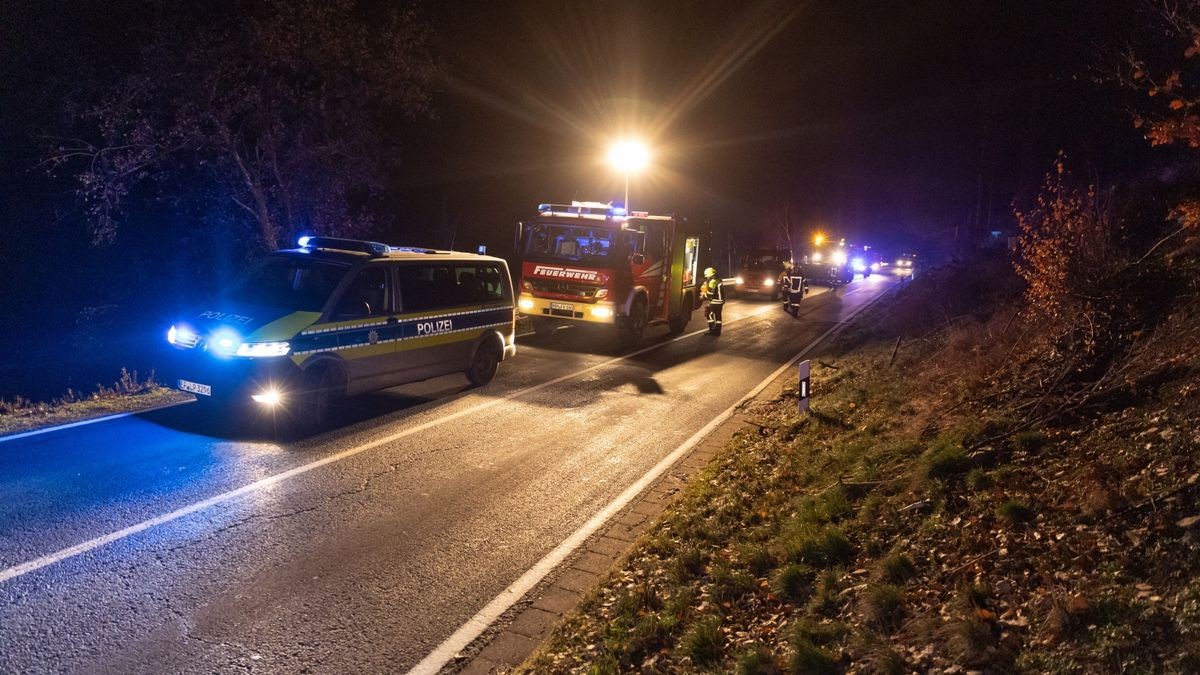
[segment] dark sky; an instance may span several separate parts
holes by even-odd
[[[622,200],[623,180],[601,162],[608,141],[623,135],[641,136],[656,152],[652,169],[631,181],[631,203],[637,209],[685,214],[750,238],[788,203],[804,225],[867,240],[929,242],[960,228],[1000,227],[1010,221],[1012,200],[1030,194],[1059,149],[1065,149],[1079,171],[1106,179],[1137,163],[1133,155],[1145,152],[1110,87],[1087,81],[1101,56],[1121,48],[1145,4],[1140,0],[977,0],[688,2],[679,0],[428,0],[423,10],[437,36],[433,46],[448,75],[436,94],[434,119],[399,120],[404,167],[395,202],[404,227],[384,235],[395,242],[472,247],[482,241],[496,247],[509,239],[513,223],[541,202],[577,199]],[[110,68],[132,53],[120,30],[122,13],[170,5],[129,0],[62,5],[32,0],[0,13],[1,120],[7,145],[27,144],[0,158],[8,178],[0,194],[44,177],[29,170],[34,135],[55,127],[50,106],[16,104],[39,94],[40,74]]]
[[[1088,172],[1120,172],[1136,136],[1109,91],[1090,82],[1101,57],[1116,50],[1134,4],[1118,2],[710,2],[647,1],[637,2],[450,2],[428,9],[439,32],[437,48],[449,71],[432,135],[423,124],[408,147],[408,182],[418,217],[459,224],[459,233],[501,231],[539,202],[578,199],[622,200],[623,182],[600,161],[607,141],[627,133],[644,137],[655,150],[654,168],[631,182],[633,208],[687,213],[742,232],[761,227],[788,202],[804,223],[863,239],[929,239],[943,236],[956,225],[979,228],[1006,225],[1014,197],[1031,192],[1061,147]]]

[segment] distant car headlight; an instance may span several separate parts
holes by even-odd
[[[277,342],[249,342],[240,344],[236,349],[236,356],[256,358],[286,356],[290,350],[290,344],[284,340]]]
[[[773,287],[775,282],[774,279],[768,277],[764,280],[763,285],[766,287]]]
[[[741,276],[737,276],[734,282],[738,285],[744,285],[745,282],[743,277]]]
[[[822,259],[822,254],[819,252],[814,252],[811,257],[811,259],[815,262],[820,262]]]
[[[873,262],[870,267],[872,271],[877,271],[881,268],[882,264],[883,263],[877,262]]]

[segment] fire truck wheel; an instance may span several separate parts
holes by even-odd
[[[532,324],[535,334],[540,337],[545,337],[554,333],[557,329],[557,325],[554,321],[546,319],[534,318]]]
[[[620,330],[620,340],[622,347],[632,347],[640,342],[646,325],[647,317],[645,300],[639,297],[633,301],[630,313]]]

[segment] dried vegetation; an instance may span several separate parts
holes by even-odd
[[[1185,257],[1124,258],[1118,241],[1083,242],[1088,236],[1111,237],[1111,226],[1050,221],[1099,215],[1087,192],[1071,193],[1059,170],[1051,173],[1042,212],[1026,214],[1026,251],[1067,247],[1082,257],[1098,252],[1089,274],[1061,273],[1052,256],[1025,255],[1018,277],[1007,256],[924,273],[888,299],[814,362],[814,413],[798,415],[793,390],[743,411],[755,423],[739,434],[610,576],[523,669],[530,672],[725,672],[758,673],[912,672],[1194,672],[1200,668],[1200,436],[1200,311],[1196,304],[1196,267]],[[1152,276],[1154,290],[1122,286]],[[1054,199],[1083,200],[1061,210]]]

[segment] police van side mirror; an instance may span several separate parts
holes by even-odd
[[[638,265],[643,265],[645,262],[645,256],[640,253],[635,253],[630,256],[630,260],[631,264]]]

